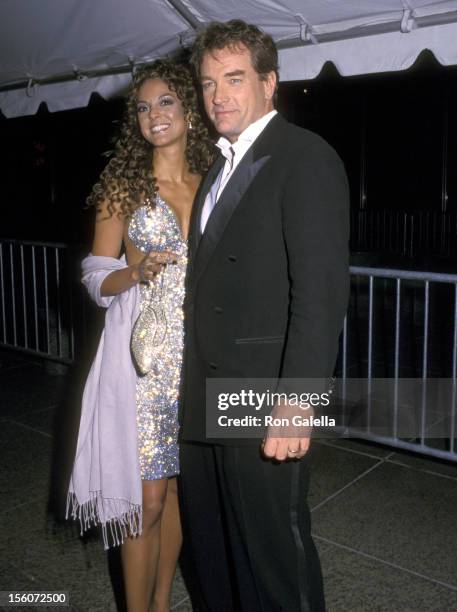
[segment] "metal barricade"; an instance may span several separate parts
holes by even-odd
[[[370,440],[457,462],[456,434],[457,346],[457,275],[351,266],[351,293],[350,304],[342,334],[338,368],[338,374],[343,385],[351,379],[364,379],[368,398],[372,397],[372,388],[379,379],[391,380],[394,391],[391,406],[384,407],[392,412],[389,433],[373,431],[370,424],[374,416],[370,399],[365,406],[365,426],[349,433]],[[418,429],[412,438],[397,433],[398,405],[397,400],[398,388],[404,382],[415,382],[419,392]],[[430,405],[430,387],[437,387],[440,382],[449,390],[449,405],[443,406]]]
[[[411,258],[419,256],[424,257],[431,257],[435,256],[450,258],[455,257],[457,250],[457,214],[453,211],[442,211],[420,210],[413,211],[391,210],[368,210],[355,210],[351,212],[351,252],[357,252],[380,253]]]
[[[10,348],[65,364],[73,363],[78,352],[78,344],[84,343],[85,323],[85,300],[79,284],[79,273],[75,268],[78,260],[77,251],[66,244],[9,240],[1,239],[0,247],[0,346]]]
[[[351,266],[351,301],[342,334],[337,374],[343,385],[352,378],[364,379],[369,390],[378,378],[392,379],[394,385],[406,377],[427,381],[431,378],[450,379],[457,387],[457,275]],[[83,250],[63,244],[0,240],[0,346],[14,349],[43,358],[67,364],[78,360],[97,334],[88,333],[88,327],[94,327],[96,315],[87,317],[88,300],[80,282],[79,263]],[[352,433],[358,437],[446,459],[457,461],[455,395],[452,406],[446,415],[445,434],[438,441],[430,435],[427,416],[430,408],[422,397],[422,420],[420,430],[414,439],[406,439],[396,432],[395,417],[397,408],[394,399],[391,435],[380,435],[369,426],[373,416],[371,403],[365,405],[367,426]]]

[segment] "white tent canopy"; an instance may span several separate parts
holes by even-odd
[[[2,0],[0,7],[0,108],[7,117],[34,114],[43,101],[52,112],[87,105],[93,91],[107,98],[121,94],[128,84],[133,67],[171,53],[192,42],[198,30],[209,22],[240,18],[257,25],[272,35],[280,48],[280,80],[299,80],[315,78],[326,61],[332,61],[343,76],[405,69],[411,66],[422,50],[430,49],[442,65],[457,64],[457,0],[219,0],[10,0]]]

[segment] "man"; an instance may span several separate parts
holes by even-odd
[[[205,432],[206,378],[329,378],[334,368],[338,339],[347,306],[348,286],[348,192],[344,167],[335,152],[318,136],[287,123],[273,108],[277,82],[277,51],[271,38],[254,26],[235,20],[211,24],[196,40],[192,60],[201,84],[206,112],[220,135],[218,144],[222,154],[203,181],[194,206],[189,238],[190,258],[186,304],[186,342],[181,423],[181,460],[183,524],[199,588],[193,599],[197,610],[263,612],[321,611],[325,609],[319,560],[310,532],[310,519],[306,499],[309,477],[306,459],[296,462],[307,452],[310,438],[281,436],[271,428],[261,446],[260,440],[208,439]]]

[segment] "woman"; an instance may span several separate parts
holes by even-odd
[[[213,147],[197,109],[197,97],[188,68],[169,60],[159,60],[136,73],[127,103],[127,112],[113,157],[102,174],[88,201],[97,207],[96,227],[92,253],[83,263],[83,281],[96,302],[108,308],[103,336],[85,388],[77,453],[69,491],[68,506],[84,531],[92,522],[102,524],[106,548],[110,539],[122,545],[121,553],[128,611],[169,611],[171,587],[181,544],[181,534],[177,497],[176,476],[179,471],[177,441],[178,428],[177,415],[183,340],[182,309],[187,248],[186,241],[192,205],[202,175],[210,165]],[[126,257],[118,259],[123,245]],[[144,348],[149,358],[144,360]]]

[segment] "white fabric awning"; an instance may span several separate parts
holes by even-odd
[[[407,35],[400,32],[375,35],[319,44],[300,48],[287,49],[280,51],[280,68],[281,80],[290,81],[316,78],[326,61],[333,62],[340,74],[344,76],[404,70],[410,67],[415,61],[420,52],[426,49],[432,51],[438,61],[443,65],[457,65],[457,24],[452,23],[415,30]]]
[[[326,61],[332,61],[342,75],[350,75],[407,69],[423,49],[430,49],[442,65],[457,64],[457,0],[226,0],[217,3],[213,0],[42,0],[3,0],[0,6],[0,108],[7,117],[34,114],[43,101],[53,111],[85,106],[94,91],[106,98],[121,95],[128,85],[132,67],[173,52],[192,41],[198,29],[209,22],[240,18],[259,26],[272,35],[280,48],[280,80],[299,80],[315,78]]]

